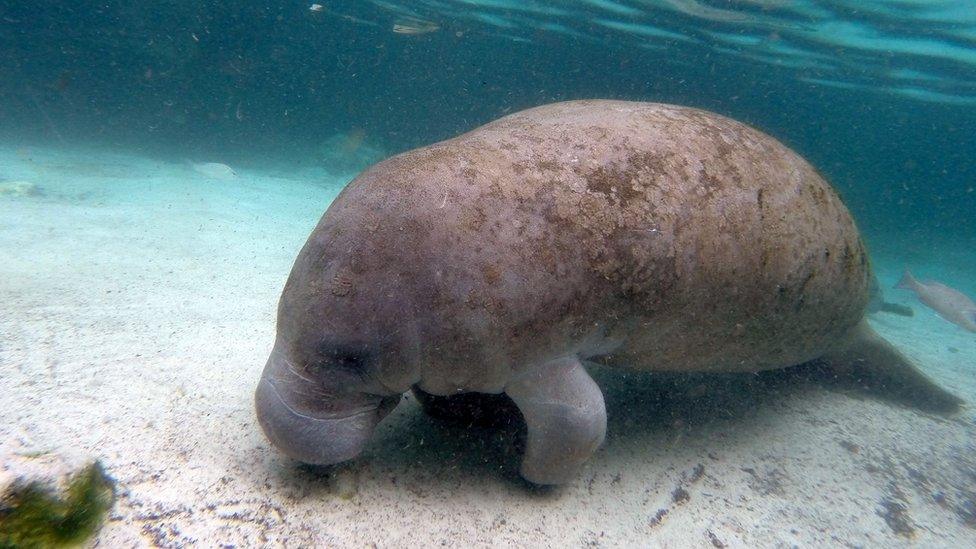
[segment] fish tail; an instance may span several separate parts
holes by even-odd
[[[910,271],[906,269],[901,279],[893,288],[900,289],[904,289],[913,290],[917,286],[917,281],[910,272]]]

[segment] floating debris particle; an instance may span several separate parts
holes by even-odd
[[[347,467],[338,469],[333,473],[332,486],[334,491],[341,499],[348,500],[352,499],[358,492],[359,481],[357,471]]]

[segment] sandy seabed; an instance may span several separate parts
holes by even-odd
[[[554,489],[535,489],[518,479],[518,427],[472,428],[427,418],[410,396],[383,422],[363,457],[334,468],[303,468],[277,454],[263,438],[253,413],[252,392],[273,342],[276,300],[300,246],[345,180],[312,170],[292,174],[240,171],[237,181],[212,180],[182,164],[92,150],[0,147],[0,183],[27,182],[0,195],[0,451],[48,450],[84,453],[99,458],[117,482],[117,502],[93,545],[100,547],[265,546],[393,547],[402,545],[747,547],[766,546],[873,546],[976,547],[976,414],[971,406],[949,419],[801,377],[773,376],[672,379],[602,370],[594,376],[604,389],[609,416],[608,438],[574,484]],[[929,375],[971,403],[976,403],[976,337],[936,317],[905,292],[888,290],[888,299],[914,307],[914,318],[880,315],[872,319],[875,328],[918,361]],[[883,285],[891,288],[906,260],[922,275],[937,277],[975,296],[976,287],[958,286],[976,265],[973,248],[928,242],[923,248],[879,247],[875,259]]]

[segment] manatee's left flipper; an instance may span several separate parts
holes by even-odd
[[[521,411],[528,429],[526,451],[519,471],[525,479],[536,484],[561,484],[573,479],[581,466],[604,441],[606,429],[606,412],[602,392],[586,371],[576,356],[561,359],[542,365],[510,382],[505,390]]]
[[[913,362],[890,343],[875,332],[866,322],[862,321],[852,334],[846,345],[825,355],[822,360],[839,380],[850,382],[860,388],[907,405],[929,411],[947,414],[957,412],[964,401],[942,388],[921,372]]]

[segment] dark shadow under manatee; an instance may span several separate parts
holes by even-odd
[[[867,396],[928,413],[947,413],[946,402],[924,400],[911,384],[900,384],[888,378],[873,378],[861,372],[845,376],[817,361],[790,368],[750,374],[652,373],[629,371],[588,364],[588,370],[603,391],[608,415],[608,446],[612,448],[612,441],[681,430],[693,437],[695,431],[719,421],[745,424],[765,409],[801,394],[824,389],[839,391],[854,397]],[[400,471],[409,481],[403,486],[422,498],[431,484],[455,483],[457,489],[478,479],[502,479],[513,487],[522,486],[527,493],[543,497],[559,492],[559,487],[539,487],[522,480],[517,470],[524,449],[526,429],[517,406],[504,394],[465,393],[448,397],[431,395],[415,388],[413,393],[426,415],[403,408],[386,421],[394,423],[377,431],[368,459],[383,469],[395,471],[391,480],[397,484]],[[334,492],[335,473],[346,467],[355,473],[365,465],[359,460],[350,464],[322,467],[300,466],[291,479],[282,479],[289,485],[301,484],[305,495],[322,491]]]
[[[588,370],[604,392],[608,416],[608,438],[617,438],[675,429],[679,426],[692,429],[718,421],[745,421],[763,409],[798,393],[827,389],[842,392],[853,397],[861,395],[927,413],[943,414],[955,411],[955,406],[943,400],[926,399],[926,391],[914,391],[911,383],[878,376],[873,377],[863,372],[843,374],[817,361],[790,368],[749,374],[642,373],[589,365]],[[426,427],[422,417],[410,422],[426,437],[426,451],[411,453],[409,467],[447,459],[466,469],[498,470],[503,466],[504,477],[517,481],[518,460],[524,447],[525,427],[520,413],[510,398],[503,394],[465,393],[448,397],[431,395],[415,388],[413,392],[426,414],[436,421]]]
[[[929,390],[933,383],[918,372],[900,372],[898,376],[885,375],[887,373],[865,369],[858,369],[844,372],[821,361],[814,361],[783,371],[793,377],[820,384],[826,388],[844,393],[851,397],[861,395],[921,412],[948,416],[958,412],[964,403],[948,393]]]
[[[656,373],[628,372],[589,364],[588,370],[603,390],[609,415],[614,415],[614,408],[624,403],[629,408],[640,402],[638,408],[654,417],[687,416],[687,411],[702,416],[733,417],[783,395],[815,385],[855,397],[862,395],[923,412],[946,414],[956,411],[956,405],[924,391],[916,391],[911,381],[871,375],[863,371],[841,373],[822,362],[815,361],[790,368],[748,374]],[[454,396],[435,396],[414,388],[413,392],[426,413],[433,418],[466,427],[504,428],[522,424],[520,413],[512,400],[504,394],[465,393]]]

